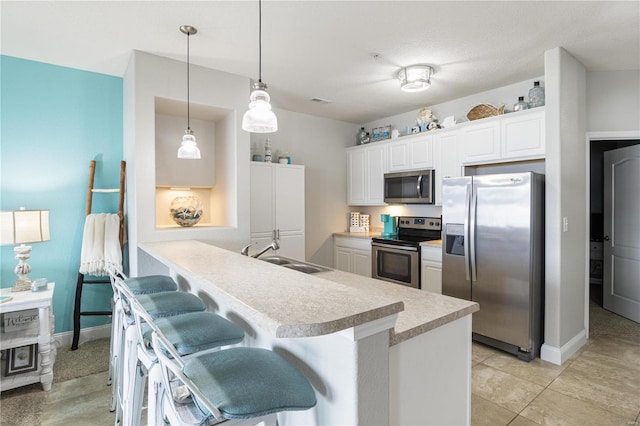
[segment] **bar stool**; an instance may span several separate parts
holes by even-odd
[[[119,320],[118,328],[114,331],[117,342],[114,346],[115,355],[114,374],[111,411],[116,411],[116,425],[123,419],[126,425],[132,424],[129,420],[121,418],[125,412],[123,404],[132,404],[128,401],[124,398],[124,394],[135,382],[135,377],[127,373],[135,370],[136,360],[137,335],[130,309],[130,302],[135,298],[153,318],[164,318],[189,313],[205,311],[205,306],[201,299],[193,294],[179,291],[169,291],[135,296],[129,291],[121,277],[114,275],[112,282],[118,299],[117,316]],[[127,414],[132,411],[128,410]]]
[[[153,349],[151,334],[153,330],[151,323],[160,330],[180,356],[186,356],[211,350],[216,350],[223,346],[233,345],[240,342],[244,339],[244,331],[236,325],[222,317],[211,312],[195,312],[157,319],[153,319],[135,299],[129,304],[134,318],[135,327],[138,332],[136,350],[137,359],[135,371],[128,371],[132,378],[129,382],[129,386],[123,391],[123,420],[125,424],[139,424],[142,411],[145,378],[149,376],[148,387],[148,403],[147,420],[149,425],[155,425],[158,419],[157,401],[158,389],[160,385],[159,376],[151,373],[158,361]]]
[[[111,411],[115,411],[117,403],[116,390],[118,383],[112,384],[115,376],[117,381],[117,375],[114,375],[121,350],[121,345],[124,334],[124,330],[127,326],[124,322],[123,308],[120,294],[115,285],[115,279],[122,279],[132,293],[136,295],[157,293],[169,291],[177,291],[178,287],[174,280],[171,277],[163,275],[155,275],[131,278],[127,278],[125,274],[117,270],[107,268],[113,292],[112,311],[112,321],[110,345],[110,358],[107,385],[114,385],[112,392]]]
[[[120,329],[122,318],[122,308],[119,302],[119,292],[115,289],[114,280],[117,277],[122,279],[127,287],[135,295],[158,293],[168,291],[177,291],[178,287],[174,280],[171,277],[163,275],[156,275],[140,277],[128,278],[121,272],[115,271],[108,271],[113,291],[113,309],[110,348],[110,359],[108,377],[108,385],[112,385],[114,367],[116,362],[115,357],[118,351],[120,340],[120,334],[114,332]]]
[[[183,358],[171,347],[170,343],[159,329],[154,329],[152,336],[154,350],[159,360],[163,383],[162,410],[166,419],[171,425],[200,424],[207,424],[229,420],[231,424],[277,424],[276,414],[283,411],[300,411],[310,409],[316,405],[316,397],[313,389],[307,379],[294,367],[273,351],[261,348],[237,347],[201,354],[196,354],[188,358]],[[191,396],[191,401],[181,396],[186,392]]]

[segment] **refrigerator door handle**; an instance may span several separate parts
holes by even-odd
[[[471,197],[470,218],[470,228],[469,232],[470,236],[469,249],[470,253],[471,275],[471,279],[474,284],[477,280],[476,250],[476,235],[475,237],[476,229],[477,201],[477,186],[473,185]]]
[[[465,195],[465,204],[464,227],[464,255],[465,271],[466,281],[470,281],[470,270],[469,235],[469,228],[470,206],[470,200],[471,184],[467,184]]]

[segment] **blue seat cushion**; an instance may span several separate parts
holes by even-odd
[[[177,285],[171,277],[162,275],[151,275],[153,276],[134,277],[123,280],[126,285],[134,295],[149,294],[170,291],[177,291]]]
[[[200,312],[205,310],[204,302],[194,294],[185,292],[175,291],[173,292],[168,292],[139,295],[136,298],[149,315],[155,320],[155,319],[194,312]]]
[[[214,348],[238,343],[244,339],[244,332],[240,327],[220,316],[210,312],[194,312],[176,316],[156,319],[155,324],[166,338],[172,343],[179,355],[187,355]],[[143,337],[146,345],[150,346],[152,330],[148,325],[143,333]],[[168,350],[164,353],[169,356]]]
[[[213,405],[217,407],[226,419],[246,419],[282,411],[305,410],[316,405],[316,397],[313,389],[305,377],[294,367],[273,351],[260,348],[238,347],[195,356],[186,360],[183,372],[193,382]],[[209,414],[202,404],[196,399],[196,403],[203,412]]]

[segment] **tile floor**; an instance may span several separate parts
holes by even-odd
[[[492,426],[508,425],[515,426],[540,425],[606,425],[635,426],[640,425],[640,343],[637,339],[612,336],[598,336],[593,338],[571,359],[559,366],[537,359],[529,363],[479,344],[473,343],[472,394],[472,424]]]
[[[640,324],[628,322],[635,332],[622,335],[604,334],[595,336],[571,359],[559,366],[537,359],[529,363],[523,362],[512,356],[479,344],[473,343],[472,396],[472,425],[511,426],[557,425],[640,426],[640,332]],[[43,413],[43,425],[112,425],[114,420],[113,414],[109,413],[110,389],[106,385],[106,372],[58,383],[52,391]]]

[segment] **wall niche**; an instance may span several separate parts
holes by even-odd
[[[177,197],[197,196],[204,209],[201,218],[194,227],[230,226],[225,206],[229,201],[226,196],[229,192],[228,181],[225,177],[226,173],[225,159],[234,143],[233,136],[234,111],[227,109],[190,103],[190,127],[196,137],[201,156],[200,160],[178,159],[177,152],[187,125],[187,102],[170,99],[155,97],[155,212],[156,230],[182,228],[171,217],[170,210],[172,201]]]

